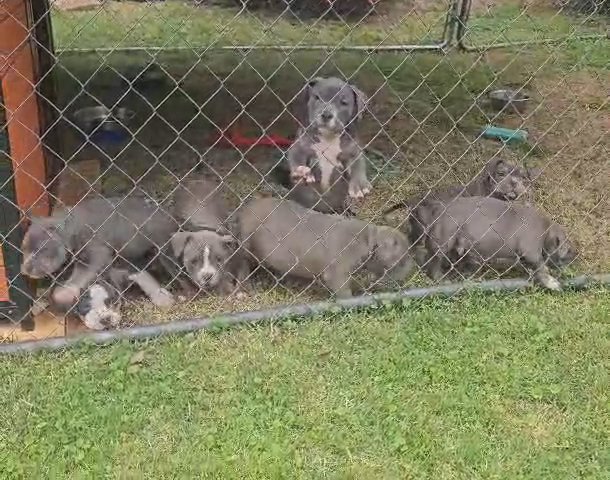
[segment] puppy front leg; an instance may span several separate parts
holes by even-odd
[[[172,294],[160,285],[154,277],[145,271],[140,271],[129,276],[128,278],[136,284],[150,299],[155,306],[167,308],[175,304]]]
[[[312,153],[311,149],[309,149],[302,145],[300,141],[296,141],[289,149],[287,153],[287,161],[290,171],[290,175],[291,179],[294,183],[298,183],[300,181],[304,181],[307,183],[315,183],[315,177],[311,169],[308,165],[308,161]]]
[[[559,281],[551,275],[549,270],[546,265],[541,265],[534,273],[534,279],[544,287],[550,290],[555,291],[561,291],[561,285]]]
[[[545,288],[553,291],[557,291],[561,290],[561,285],[559,281],[551,275],[549,270],[543,259],[541,250],[531,251],[524,247],[519,253],[519,257],[526,268],[531,272],[533,271],[533,277],[535,281]]]
[[[350,197],[357,199],[361,199],[371,191],[372,187],[371,183],[367,180],[366,165],[366,158],[362,153],[358,153],[356,157],[352,159],[348,166],[349,178],[349,183],[348,192]]]
[[[347,271],[346,273],[343,269],[330,267],[322,275],[322,279],[326,287],[332,291],[336,298],[348,298],[352,297],[351,277]]]
[[[72,274],[66,282],[64,286],[57,287],[52,294],[53,301],[59,305],[71,305],[77,300],[82,290],[87,287],[96,280],[99,274],[104,268],[112,263],[112,253],[109,248],[98,246],[86,255],[90,260],[88,263],[75,262]]]

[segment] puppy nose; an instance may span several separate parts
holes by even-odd
[[[210,281],[213,277],[213,273],[209,272],[204,273],[200,274],[200,278],[202,282],[206,282]]]
[[[333,117],[333,116],[332,112],[328,111],[323,111],[321,115],[322,120],[326,121],[330,121]]]

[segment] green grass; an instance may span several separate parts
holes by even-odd
[[[610,474],[609,439],[610,291],[596,290],[585,293],[492,296],[480,295],[415,302],[397,308],[370,311],[272,327],[246,328],[133,345],[123,344],[107,348],[81,348],[62,353],[3,359],[0,368],[0,460],[3,478],[389,478],[439,479],[514,478],[548,479],[607,478]]]
[[[605,29],[595,21],[604,22],[603,18],[598,19],[581,17],[566,14],[550,8],[546,9],[522,9],[522,5],[511,2],[504,2],[504,4],[495,8],[492,15],[485,15],[475,12],[471,17],[468,23],[467,43],[476,45],[501,43],[513,41],[540,40],[568,37],[576,37],[580,35],[594,33],[603,33]]]
[[[130,4],[126,6],[117,5],[97,11],[81,12],[63,12],[55,11],[52,17],[58,48],[122,47],[129,46],[198,47],[210,45],[222,46],[236,44],[317,44],[321,43],[365,44],[392,43],[396,41],[413,41],[418,39],[429,43],[440,38],[444,22],[444,12],[431,12],[424,15],[422,19],[414,18],[401,22],[402,17],[389,19],[383,27],[364,24],[356,26],[339,21],[314,21],[302,22],[298,20],[280,19],[272,15],[267,17],[246,12],[239,13],[237,9],[214,7],[197,8],[180,2],[169,2],[151,6]]]
[[[441,40],[446,14],[442,4],[416,13],[400,5],[397,11],[362,21],[328,21],[312,20],[304,21],[282,17],[278,18],[276,12],[265,15],[211,6],[200,8],[180,2],[167,2],[154,5],[115,3],[98,10],[78,12],[54,11],[52,16],[57,48],[186,47],[220,46],[252,44],[263,45],[321,44],[340,45],[371,45],[403,43],[432,43]],[[581,33],[604,32],[603,27],[576,17],[568,17],[551,8],[522,10],[519,2],[509,0],[496,7],[490,16],[477,11],[472,12],[468,40],[476,44],[550,38]]]

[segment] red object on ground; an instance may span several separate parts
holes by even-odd
[[[218,132],[211,137],[211,142],[223,146],[246,147],[265,146],[280,147],[290,147],[294,141],[292,140],[275,134],[263,135],[259,137],[248,137],[244,135],[237,129],[233,129],[231,130]]]

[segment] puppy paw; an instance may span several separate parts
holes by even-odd
[[[237,290],[239,291],[234,292],[232,296],[236,299],[239,300],[243,300],[247,298],[248,296],[249,295],[245,292],[241,290]]]
[[[311,168],[304,166],[297,166],[291,173],[291,177],[296,181],[304,180],[307,183],[311,183],[315,182],[315,178],[311,171]]]
[[[102,307],[90,311],[85,315],[81,316],[81,318],[86,327],[92,330],[104,330],[110,327],[115,327],[119,326],[122,319],[121,312],[112,308]]]
[[[350,183],[348,190],[349,196],[354,199],[361,199],[365,197],[365,195],[369,194],[372,188],[371,183],[366,180],[355,182]]]
[[[540,277],[540,282],[542,286],[550,290],[555,291],[560,291],[562,287],[561,286],[560,282],[552,276],[548,275],[541,278]]]
[[[54,291],[52,295],[53,300],[56,304],[61,305],[70,305],[77,301],[80,294],[80,289],[77,287],[69,285],[70,286],[57,287]]]
[[[39,299],[35,300],[30,310],[30,314],[34,316],[38,315],[44,311],[49,306],[49,302],[45,299]]]
[[[151,298],[151,300],[155,306],[163,308],[167,308],[173,306],[175,302],[173,295],[168,291],[164,288],[160,288]]]

